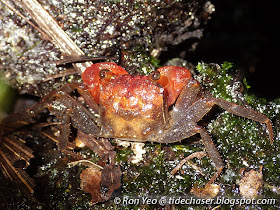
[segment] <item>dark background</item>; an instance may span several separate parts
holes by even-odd
[[[258,1],[226,0],[228,1],[211,1],[215,6],[215,11],[208,23],[205,30],[204,36],[195,50],[189,54],[186,59],[194,63],[201,61],[212,63],[222,63],[225,61],[233,62],[235,68],[239,68],[246,78],[251,87],[250,91],[260,97],[271,99],[276,98],[280,96],[279,86],[280,70],[279,64],[280,60],[279,54],[280,44],[279,37],[280,31],[279,27],[280,1],[276,0]]]

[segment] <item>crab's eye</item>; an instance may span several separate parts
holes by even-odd
[[[101,71],[100,69],[99,76],[99,77],[103,79],[104,78],[106,77],[106,73],[110,71],[107,69],[102,69]]]
[[[157,81],[155,80],[159,80],[161,76],[159,71],[156,70],[154,71],[149,75],[151,79]]]

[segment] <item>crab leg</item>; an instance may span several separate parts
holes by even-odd
[[[185,120],[185,121],[197,122],[215,105],[217,105],[229,112],[233,114],[253,120],[261,123],[265,123],[267,127],[268,132],[271,143],[273,143],[273,133],[271,121],[267,118],[267,116],[263,114],[249,108],[244,107],[222,99],[210,97],[208,98],[202,98],[191,105],[188,109],[184,111],[184,115],[188,116]],[[182,123],[180,120],[178,123]],[[184,121],[184,120],[183,118],[182,121]]]
[[[218,178],[222,171],[224,167],[223,162],[219,153],[217,149],[206,130],[196,125],[194,129],[195,131],[201,135],[201,139],[205,147],[205,149],[208,154],[212,160],[217,170],[216,172],[208,182],[207,184],[211,184]]]
[[[263,123],[265,123],[267,128],[271,144],[272,142],[273,144],[273,133],[272,124],[271,122],[266,115],[263,114],[249,108],[248,108],[241,106],[235,104],[222,99],[217,98],[213,98],[212,100],[211,98],[210,104],[215,104],[226,110],[231,113],[236,115],[251,119],[258,122]]]
[[[70,123],[77,129],[81,130],[85,133],[91,134],[94,136],[99,136],[100,130],[96,123],[96,117],[86,108],[78,102],[65,92],[60,91],[52,94],[43,101],[42,101],[40,105],[37,104],[36,108],[37,110],[37,106],[41,106],[40,110],[43,108],[48,108],[50,112],[56,116],[61,119],[62,126],[61,129],[61,137],[59,141],[61,143],[60,148],[63,149],[62,146],[63,144],[65,147],[64,139],[65,141],[65,137],[69,136],[70,132]],[[29,111],[33,111],[36,113],[36,111],[32,109]]]
[[[79,88],[70,85],[66,85],[59,90],[53,92],[44,97],[40,102],[34,105],[30,108],[24,111],[17,113],[13,114],[2,120],[1,125],[7,129],[15,127],[22,127],[31,123],[35,123],[34,117],[39,114],[45,109],[48,109],[50,112],[61,120],[61,131],[60,136],[58,140],[60,149],[66,149],[68,142],[68,138],[71,132],[70,127],[70,123],[77,129],[94,136],[100,136],[100,130],[96,123],[96,118],[92,112],[91,112],[81,104],[74,99],[68,94],[77,89],[80,94],[86,97],[86,101],[90,103],[89,104],[93,111],[96,111],[96,105],[92,99],[91,101],[87,92]]]
[[[70,126],[71,120],[70,115],[66,114],[62,117],[61,122],[61,126],[60,124],[61,129],[60,134],[58,140],[58,145],[59,149],[64,150],[62,149],[66,149],[69,141],[69,138],[71,130]]]
[[[198,94],[201,89],[201,88],[198,82],[194,79],[190,78],[185,85],[180,94],[176,102],[176,104],[173,110],[172,114],[172,118],[175,122],[179,120],[177,119],[185,118],[184,110],[185,110],[194,102],[197,97]]]
[[[195,100],[198,95],[199,86],[194,83],[188,87],[185,87],[184,91],[180,97],[179,105],[180,109],[175,110],[175,114],[172,115],[178,118],[176,122],[167,130],[163,134],[158,137],[150,140],[164,143],[168,143],[177,142],[178,140],[182,140],[198,133],[200,134],[202,142],[204,145],[206,151],[213,161],[217,171],[212,177],[208,183],[209,184],[213,183],[223,170],[223,162],[218,151],[206,130],[195,124],[208,112],[209,112],[214,105],[217,105],[224,109],[233,114],[251,119],[267,125],[269,136],[271,143],[273,142],[273,138],[272,125],[269,119],[265,115],[258,112],[254,110],[241,106],[235,104],[231,102],[226,101],[222,99],[213,98],[210,94],[203,94],[204,97],[199,96],[202,98]],[[189,98],[184,96],[186,90],[191,92],[196,97]],[[191,105],[190,104],[191,101],[195,101]],[[178,104],[174,107],[177,108]],[[181,115],[181,117],[177,116]]]
[[[177,124],[173,126],[169,129],[162,135],[158,141],[162,143],[171,143],[179,141],[177,140],[182,140],[198,133],[201,135],[201,139],[207,153],[209,155],[218,171],[212,176],[212,177],[207,184],[209,184],[213,183],[218,176],[219,176],[223,169],[224,165],[220,155],[216,147],[212,141],[211,138],[205,129],[193,123],[188,123],[190,124]]]

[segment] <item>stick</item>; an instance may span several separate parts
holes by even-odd
[[[59,48],[62,54],[72,56],[84,56],[85,54],[73,41],[64,31],[59,25],[53,17],[35,0],[14,0],[15,4],[23,8],[31,16],[35,23],[39,26],[40,30],[35,26],[31,22],[31,25],[37,29],[40,32],[46,35],[57,48]],[[88,67],[93,64],[90,62],[86,62],[82,63],[76,63],[72,65],[81,73]],[[5,0],[0,0],[15,12],[16,10]],[[30,21],[22,15],[19,16],[23,17],[30,25]],[[20,12],[16,12],[17,14]]]

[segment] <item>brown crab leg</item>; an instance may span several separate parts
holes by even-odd
[[[244,107],[227,101],[222,99],[217,98],[213,98],[212,100],[211,98],[210,104],[215,104],[226,110],[231,113],[242,117],[248,118],[261,123],[265,123],[267,128],[271,144],[273,143],[273,133],[272,124],[271,122],[266,115],[263,114],[249,108]]]
[[[186,115],[182,114],[183,110],[186,110],[195,100],[198,94],[201,89],[200,84],[194,79],[190,78],[187,82],[180,94],[176,102],[175,108],[173,110],[172,114],[172,118],[174,121],[175,122],[182,118],[185,118],[185,116]]]
[[[265,123],[266,124],[269,136],[270,142],[273,143],[273,133],[271,121],[267,118],[267,116],[263,114],[249,108],[244,107],[222,99],[210,97],[208,98],[203,98],[197,101],[190,106],[184,113],[185,116],[188,116],[187,120],[190,121],[194,122],[198,122],[214,105],[217,105],[229,112],[233,114],[253,120],[261,123]]]
[[[201,135],[201,139],[205,147],[205,149],[208,154],[212,160],[214,164],[217,169],[216,173],[214,174],[208,182],[207,184],[211,184],[218,178],[222,171],[224,167],[223,162],[219,153],[217,149],[206,130],[202,128],[199,126],[195,126],[195,131]]]
[[[184,117],[180,117],[169,129],[164,132],[161,136],[150,140],[153,141],[157,141],[163,143],[170,143],[179,141],[189,137],[199,132],[206,151],[213,161],[217,171],[212,177],[208,183],[209,184],[213,183],[223,170],[223,162],[217,149],[211,139],[206,130],[195,124],[215,105],[218,105],[226,110],[231,113],[257,121],[262,123],[266,123],[269,134],[270,141],[273,142],[273,138],[272,125],[269,119],[263,114],[251,109],[237,105],[233,103],[226,101],[222,99],[218,99],[214,98],[209,95],[204,94],[205,98],[201,98],[188,107],[184,107],[184,101],[181,101],[183,104],[179,105],[186,109],[178,109],[178,115],[179,113]],[[189,99],[187,99],[187,104],[189,104]]]
[[[70,131],[71,133],[70,124],[71,122],[70,115],[66,114],[62,117],[61,122],[60,134],[58,140],[58,145],[59,149],[63,150],[66,149],[69,141]]]
[[[207,184],[210,184],[214,182],[221,173],[224,167],[223,162],[219,153],[216,147],[212,141],[211,138],[205,129],[193,123],[188,123],[190,124],[181,124],[179,125],[177,124],[173,126],[164,133],[157,141],[163,143],[170,143],[177,142],[184,139],[194,135],[198,133],[201,135],[201,140],[205,147],[205,149],[207,153],[210,157],[214,164],[217,169],[217,171],[208,182]]]

